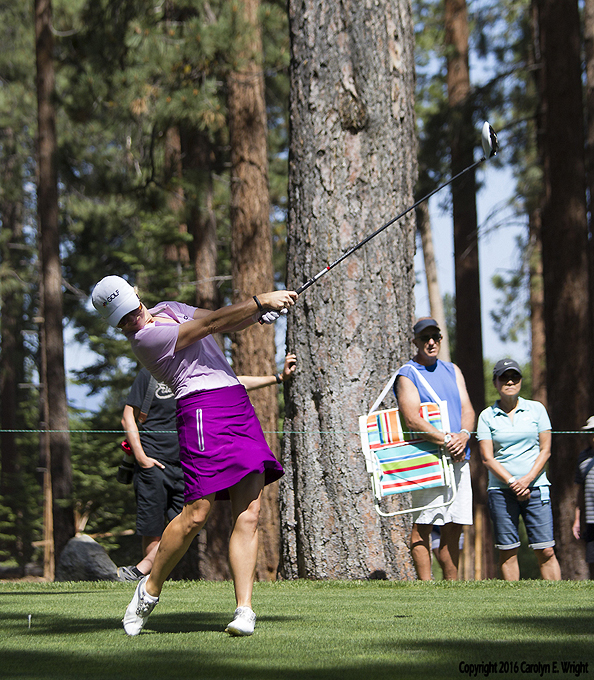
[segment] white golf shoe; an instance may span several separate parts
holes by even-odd
[[[256,620],[256,615],[249,606],[240,606],[235,611],[233,621],[226,627],[225,632],[235,636],[249,636],[253,634]]]
[[[148,617],[158,602],[160,598],[149,595],[145,589],[145,584],[148,576],[145,576],[138,584],[136,588],[132,599],[126,610],[123,620],[123,626],[127,635],[132,636],[138,635],[141,631]]]

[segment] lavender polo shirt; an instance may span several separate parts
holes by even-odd
[[[176,325],[156,320],[135,333],[127,335],[135,355],[157,380],[164,383],[170,387],[178,399],[196,392],[221,388],[240,384],[224,355],[213,338],[208,336],[176,352],[175,347],[178,337],[179,325],[193,319],[196,308],[182,303],[173,301],[160,303],[148,311],[153,315],[159,314],[168,316],[177,321]]]

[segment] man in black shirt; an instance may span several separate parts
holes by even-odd
[[[168,385],[157,383],[144,424],[137,421],[152,377],[146,368],[142,368],[135,379],[128,396],[121,421],[136,462],[133,480],[137,504],[136,530],[142,538],[143,559],[135,566],[121,567],[118,571],[121,580],[138,580],[150,571],[165,524],[179,514],[183,507],[184,480],[179,457],[179,447],[176,429],[176,400]]]

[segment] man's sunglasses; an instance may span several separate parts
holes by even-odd
[[[438,333],[437,334],[427,335],[422,335],[418,336],[420,340],[424,343],[428,343],[431,339],[436,343],[442,340],[442,335]]]

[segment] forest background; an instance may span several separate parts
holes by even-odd
[[[477,414],[491,399],[488,365],[495,357],[483,357],[478,234],[515,225],[520,231],[516,257],[494,281],[501,297],[492,315],[502,338],[529,337],[526,393],[547,403],[557,434],[551,469],[558,550],[565,579],[585,577],[581,546],[571,539],[574,463],[581,444],[575,433],[591,412],[591,367],[587,360],[592,323],[591,268],[593,263],[589,221],[592,10],[589,2],[418,0],[378,0],[373,3],[170,0],[37,1],[33,3],[0,2],[4,51],[0,59],[0,220],[0,293],[2,336],[0,359],[0,551],[23,572],[32,559],[43,560],[48,578],[67,540],[77,532],[88,532],[113,551],[134,525],[134,494],[115,482],[121,408],[136,368],[127,344],[91,311],[87,295],[101,275],[119,273],[138,285],[146,303],[174,298],[211,309],[275,286],[297,286],[349,246],[479,157],[479,123],[487,118],[499,132],[504,152],[491,162],[514,181],[509,204],[478,222],[476,204],[483,171],[439,194],[439,204],[453,215],[455,295],[443,298],[434,282],[429,213],[421,209],[415,219],[429,283],[430,311],[448,327],[450,356],[462,367]],[[405,539],[409,524],[372,518],[370,493],[356,438],[356,421],[396,365],[411,356],[410,324],[414,315],[415,221],[408,218],[352,262],[304,295],[304,304],[287,325],[288,349],[298,350],[300,370],[280,398],[272,390],[253,399],[265,432],[289,473],[280,488],[268,489],[264,505],[262,549],[258,577],[413,577]],[[223,547],[230,522],[227,509],[220,506],[179,572],[184,577],[229,578]],[[484,497],[485,475],[475,456],[476,526],[468,532],[463,573],[468,579],[494,576],[494,561]],[[219,339],[238,374],[275,373],[274,329],[255,329],[250,335]],[[90,411],[66,406],[63,323],[96,359],[75,372],[90,397],[101,393],[101,404]],[[341,152],[352,167],[368,165],[385,177],[379,196],[359,197],[342,173]],[[359,297],[367,281],[393,312],[381,312],[389,335],[373,332],[380,310]],[[385,91],[392,123],[378,132],[370,123]],[[352,319],[364,332],[355,351],[348,327]],[[383,250],[387,258],[373,267],[373,252]],[[322,476],[323,492],[305,480]],[[477,79],[470,78],[469,63],[476,65]]]

